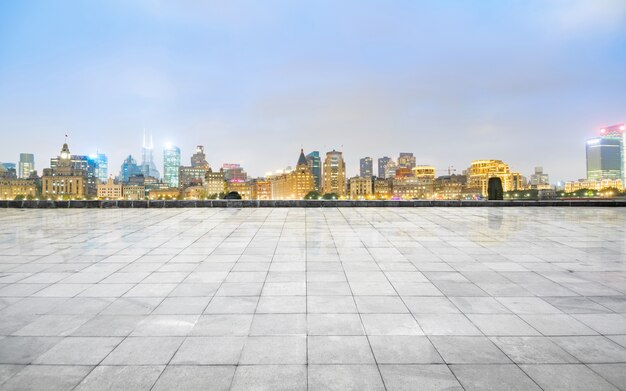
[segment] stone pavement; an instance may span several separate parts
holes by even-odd
[[[252,208],[230,209],[0,210],[0,390],[97,390],[116,389],[161,390],[483,390],[626,390],[626,208]]]

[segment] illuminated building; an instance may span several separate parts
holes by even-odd
[[[203,186],[192,186],[185,188],[183,191],[183,195],[185,199],[204,199],[208,197],[206,190],[207,189]]]
[[[226,181],[233,181],[231,180],[240,181],[247,181],[247,174],[243,168],[239,164],[233,163],[223,163],[222,167]]]
[[[97,197],[101,199],[110,199],[115,200],[119,199],[123,197],[123,193],[122,189],[123,185],[120,183],[116,183],[113,178],[108,178],[106,182],[104,183],[101,182],[97,184]]]
[[[208,170],[209,166],[208,162],[207,162],[205,153],[204,152],[204,148],[202,145],[198,145],[196,151],[196,152],[191,158],[191,166],[194,167],[203,167]]]
[[[399,154],[398,162],[397,163],[399,168],[407,168],[412,169],[416,164],[416,159],[413,153],[408,153],[404,152]]]
[[[396,167],[394,178],[403,178],[413,176],[413,173],[411,168],[405,167],[398,167],[397,169]]]
[[[179,198],[181,194],[179,190],[175,188],[167,188],[163,189],[156,189],[152,190],[148,193],[148,197],[150,200],[167,199],[175,199]]]
[[[86,176],[86,196],[96,196],[97,192],[97,183],[99,182],[97,176],[97,162],[95,158],[85,155],[70,155],[70,165],[73,170],[80,171],[84,171]],[[50,168],[55,169],[59,163],[59,157],[50,158]]]
[[[242,199],[248,200],[256,198],[254,193],[255,187],[253,183],[249,181],[228,181],[226,193],[232,192],[236,192],[240,195]]]
[[[373,192],[372,176],[360,176],[358,177],[354,177],[349,179],[349,193],[351,199],[365,199],[370,198]]]
[[[322,187],[322,179],[323,179],[322,175],[321,160],[320,156],[319,151],[313,151],[306,155],[306,159],[309,164],[312,173],[314,178],[314,190],[320,192]]]
[[[95,176],[98,183],[102,183],[108,181],[108,157],[104,154],[98,153],[89,156],[91,160],[95,161]]]
[[[269,200],[273,199],[272,190],[272,185],[271,181],[262,179],[257,179],[253,181],[255,187],[254,192],[256,195],[255,199],[262,200]]]
[[[412,172],[414,177],[434,180],[435,178],[435,169],[433,166],[419,165],[412,168]]]
[[[34,198],[36,195],[36,188],[35,181],[31,179],[20,179],[14,178],[12,174],[2,165],[0,165],[0,199],[5,200],[12,200],[19,196],[22,197]]]
[[[28,179],[35,170],[34,154],[28,153],[20,153],[20,158],[18,166],[18,179]]]
[[[202,186],[204,182],[206,173],[208,170],[208,168],[204,166],[179,166],[179,187],[184,188],[192,186]]]
[[[45,198],[55,198],[59,197],[68,198],[82,198],[87,196],[87,183],[88,173],[85,169],[77,168],[73,163],[67,143],[64,143],[62,149],[58,158],[54,159],[54,167],[44,169],[42,177],[42,196]]]
[[[204,185],[207,192],[207,196],[212,197],[210,196],[218,195],[226,191],[226,183],[223,168],[216,172],[213,172],[211,168],[209,168],[205,175],[205,180]]]
[[[626,166],[624,148],[626,134],[624,130],[624,123],[612,126],[603,128],[599,131],[600,136],[587,141],[586,146],[587,179],[591,180],[614,179],[624,179],[624,173]]]
[[[121,183],[127,183],[131,177],[138,175],[143,175],[141,168],[137,164],[134,158],[130,154],[124,161],[121,167],[119,176]]]
[[[392,160],[390,158],[385,156],[386,157],[379,158],[378,161],[378,177],[383,179],[386,178],[386,168],[387,164]]]
[[[460,199],[464,198],[463,193],[466,183],[467,179],[465,175],[459,175],[451,174],[453,175],[448,175],[437,177],[434,182],[434,198],[438,199],[449,200],[453,200]]]
[[[314,177],[304,152],[302,149],[295,169],[292,171],[273,176],[269,176],[268,179],[272,185],[272,197],[275,199],[287,199],[298,200],[302,199],[315,188]]]
[[[362,177],[372,177],[373,175],[373,161],[371,157],[365,157],[361,159],[360,160],[360,174],[358,174]]]
[[[168,146],[163,152],[163,160],[164,164],[163,177],[163,182],[167,184],[170,188],[177,188],[179,185],[179,169],[181,160],[180,153],[180,149],[176,146]]]
[[[159,179],[160,178],[160,174],[156,167],[156,164],[154,163],[153,150],[153,142],[152,133],[150,136],[150,140],[149,145],[146,141],[145,129],[143,134],[142,155],[142,160],[141,164],[140,169],[144,176],[148,177],[149,176]]]
[[[502,180],[503,191],[508,191],[523,190],[525,187],[525,178],[518,173],[510,172],[509,166],[500,160],[476,160],[471,162],[470,168],[468,170],[468,188],[480,193],[483,197],[487,195],[488,183],[489,178],[497,177]]]
[[[403,177],[397,177],[393,179],[392,191],[395,198],[404,199],[428,199],[433,197],[434,189],[434,179],[429,177],[422,177],[407,176]]]
[[[595,190],[599,191],[604,189],[613,188],[623,191],[624,190],[623,183],[621,179],[603,179],[601,180],[592,180],[570,181],[565,183],[565,192],[569,193],[584,189]]]
[[[327,194],[330,193],[335,193],[340,197],[345,196],[347,192],[346,175],[346,166],[341,152],[333,150],[334,151],[327,152],[323,167],[323,192]]]
[[[390,199],[393,195],[393,179],[375,178],[373,185],[374,197],[377,199],[383,199],[381,200]]]

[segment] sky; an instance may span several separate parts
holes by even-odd
[[[400,152],[414,152],[418,164],[434,165],[442,176],[451,166],[459,174],[476,159],[502,159],[514,170],[528,176],[536,166],[543,166],[553,182],[585,177],[585,140],[594,136],[600,127],[626,121],[626,1],[622,0],[372,0],[266,1],[250,0],[196,1],[106,0],[0,1],[0,162],[17,162],[20,152],[34,153],[39,173],[59,152],[66,133],[72,154],[107,153],[110,173],[117,174],[123,159],[130,154],[140,161],[143,129],[154,136],[156,162],[162,172],[162,147],[169,142],[182,148],[182,163],[188,165],[197,144],[203,144],[211,167],[219,167],[224,163],[241,163],[251,177],[295,165],[299,152],[343,150],[349,176],[358,174],[359,157],[397,157]]]

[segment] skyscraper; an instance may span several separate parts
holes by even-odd
[[[619,138],[607,137],[596,137],[587,141],[586,146],[587,180],[617,179],[622,179],[623,160],[622,157],[622,142]]]
[[[174,188],[179,186],[179,170],[181,158],[180,155],[180,149],[176,146],[170,146],[163,150],[164,171],[163,182],[167,184],[170,187]]]
[[[398,167],[401,168],[406,168],[411,169],[415,167],[416,163],[416,159],[413,153],[408,153],[404,152],[399,154],[398,163]]]
[[[622,183],[626,183],[626,128],[624,123],[614,125],[603,128],[600,129],[599,133],[601,137],[606,138],[618,139],[621,143],[620,149],[621,159],[620,159],[622,164],[621,169],[622,178]]]
[[[345,162],[343,159],[342,152],[334,151],[327,152],[323,168],[323,189],[324,193],[335,193],[339,196],[345,196],[347,192]]]
[[[152,133],[150,136],[150,142],[151,143],[147,144],[145,131],[144,129],[143,137],[142,154],[141,171],[145,177],[150,176],[159,179],[160,175],[154,162],[153,153],[153,142]]]
[[[373,175],[373,161],[371,157],[365,157],[361,159],[360,160],[360,177],[372,177]]]
[[[20,158],[18,168],[18,179],[27,179],[30,177],[31,173],[35,171],[34,155],[30,153],[20,153]]]
[[[99,153],[90,155],[90,159],[94,160],[96,165],[95,170],[95,175],[98,181],[102,183],[107,182],[108,178],[108,157],[104,154]]]
[[[322,187],[322,177],[321,160],[319,151],[313,151],[305,156],[308,163],[314,178],[314,190],[320,192]]]
[[[378,161],[378,177],[383,179],[387,177],[385,175],[386,171],[386,167],[388,163],[388,162],[392,160],[390,158],[385,156],[386,157],[379,158]]]
[[[196,151],[196,152],[191,158],[191,166],[194,167],[206,167],[207,171],[209,165],[206,159],[206,156],[204,152],[204,148],[202,145],[198,145]]]
[[[137,175],[143,175],[141,168],[137,164],[136,160],[130,154],[124,161],[121,167],[119,177],[121,182],[128,183],[130,178]]]
[[[247,180],[247,175],[246,171],[242,168],[240,164],[234,163],[224,163],[222,166],[224,173],[226,181],[232,181],[243,182]]]

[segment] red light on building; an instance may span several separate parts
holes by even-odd
[[[600,135],[603,136],[615,137],[619,137],[621,138],[625,130],[625,126],[622,122],[621,124],[617,124],[612,126],[604,127],[599,130]]]

